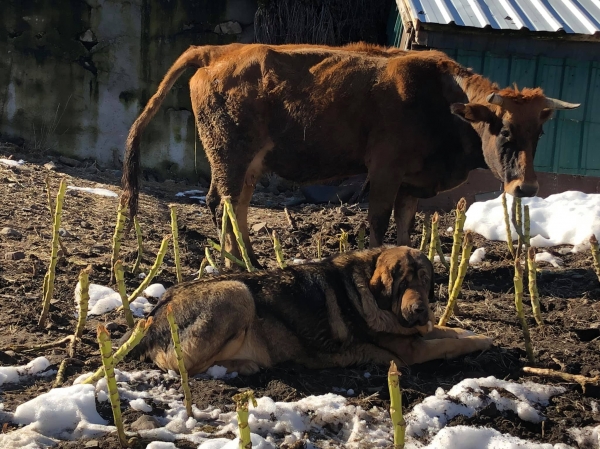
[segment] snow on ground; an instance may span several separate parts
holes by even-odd
[[[30,362],[26,365],[14,367],[15,366],[4,367],[0,367],[0,386],[6,383],[19,383],[22,377],[35,375],[45,377],[55,374],[56,370],[44,371],[50,366],[50,362],[44,357],[38,357]]]
[[[485,259],[486,251],[484,247],[481,247],[473,250],[469,259],[469,265],[477,265],[481,263]],[[451,254],[443,254],[447,262],[450,264]],[[437,253],[434,257],[434,263],[440,263],[440,258]],[[459,253],[458,262],[462,261],[462,257]]]
[[[578,245],[588,239],[593,234],[600,236],[600,194],[586,194],[575,191],[568,191],[560,194],[551,195],[544,199],[539,197],[527,198],[522,198],[523,206],[528,205],[530,210],[531,232],[531,245],[535,247],[547,247],[565,244]],[[501,196],[494,199],[471,204],[466,213],[466,221],[463,229],[476,232],[489,240],[506,241],[506,231]],[[510,211],[513,200],[512,195],[507,195],[507,206]],[[512,241],[518,237],[511,222]]]
[[[104,314],[121,306],[122,302],[120,294],[109,287],[96,284],[89,284],[89,295],[88,312],[87,316],[95,316]],[[143,292],[144,296],[140,296],[130,303],[131,310],[134,316],[139,317],[143,317],[145,313],[149,313],[153,307],[145,296],[160,299],[166,290],[162,284],[150,284]],[[78,311],[78,306],[80,301],[80,283],[78,282],[75,288],[75,303]],[[77,310],[75,316],[79,315]]]
[[[26,162],[23,160],[16,160],[0,158],[0,163],[6,166],[17,167],[22,165]]]
[[[67,186],[67,190],[76,190],[107,197],[118,197],[118,194],[110,190],[102,188],[77,187],[73,186]]]
[[[206,190],[187,190],[189,191],[179,192],[174,196],[179,197],[186,197],[190,199],[194,199],[198,200],[200,204],[205,204],[206,202]]]
[[[544,262],[551,264],[554,268],[559,268],[564,264],[562,260],[562,259],[559,258],[551,254],[546,251],[544,251],[540,253],[536,253],[535,258],[535,263]]]
[[[527,382],[521,384],[488,378],[465,379],[446,392],[442,388],[405,414],[407,443],[405,449],[514,449],[572,449],[565,445],[541,444],[502,434],[492,429],[463,426],[445,427],[456,415],[472,416],[492,404],[500,411],[511,410],[524,420],[539,424],[544,418],[543,413],[550,397],[563,393],[566,389]],[[276,402],[268,397],[257,398],[257,408],[251,407],[248,419],[254,448],[272,449],[302,440],[311,448],[325,437],[335,447],[355,448],[364,447],[389,447],[392,441],[391,425],[388,410],[380,407],[365,408],[349,403],[347,398],[333,393],[307,397],[295,402]],[[169,385],[177,384],[178,376],[173,372],[166,373],[156,370],[128,372],[115,369],[122,405],[147,412],[153,408],[164,409],[164,414],[156,416],[160,427],[139,432],[141,437],[150,440],[149,449],[173,448],[176,440],[187,439],[202,449],[233,449],[238,447],[238,441],[224,438],[229,431],[238,434],[237,414],[232,408],[225,411],[212,407],[202,410],[193,405],[193,417],[186,416],[182,393]],[[73,386],[53,389],[18,407],[12,418],[13,423],[25,426],[0,436],[0,448],[47,447],[60,439],[92,438],[115,430],[97,414],[95,401],[104,402],[108,400],[106,380],[102,379],[94,386],[80,383],[92,373],[87,373],[76,379]],[[572,437],[581,442],[579,448],[598,437],[600,428],[571,429]],[[210,433],[203,431],[207,424],[217,430]]]

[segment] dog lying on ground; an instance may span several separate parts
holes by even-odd
[[[170,288],[150,314],[154,317],[148,333],[131,354],[143,358],[150,357],[161,369],[179,371],[166,314],[166,304],[171,304],[179,330],[185,365],[189,375],[201,374],[216,363],[245,376],[286,361],[293,361],[313,369],[348,366],[370,362],[387,365],[393,360],[399,366],[458,356],[490,348],[492,339],[465,330],[432,325],[434,318],[428,300],[433,297],[433,266],[425,255],[417,250],[406,247],[380,247],[375,249],[340,254],[323,261],[288,267],[282,270],[230,274],[211,279],[186,282]]]

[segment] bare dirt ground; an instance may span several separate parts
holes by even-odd
[[[7,144],[0,144],[0,158],[26,159],[27,164],[17,168],[0,166],[0,225],[18,230],[18,237],[0,235],[0,349],[18,345],[48,343],[72,334],[75,326],[73,294],[80,269],[92,264],[91,282],[108,286],[111,242],[118,200],[82,192],[68,192],[65,200],[62,227],[66,232],[62,239],[69,253],[62,256],[57,267],[54,297],[47,328],[36,326],[41,308],[42,281],[49,261],[51,227],[44,180],[49,175],[53,197],[63,175],[71,186],[104,187],[119,193],[119,173],[84,164],[75,168],[58,163],[54,171],[43,167],[50,159]],[[521,369],[526,363],[521,329],[514,311],[513,270],[505,243],[486,241],[478,235],[475,246],[485,246],[487,253],[484,263],[468,270],[460,303],[460,314],[448,323],[491,336],[495,344],[491,350],[448,361],[436,361],[403,369],[402,386],[407,410],[440,387],[446,389],[467,377],[494,376],[501,379],[536,381],[549,384],[556,381],[523,375]],[[600,374],[600,288],[589,253],[563,254],[564,267],[557,269],[541,262],[538,282],[545,325],[542,330],[534,324],[527,294],[525,308],[539,366],[571,373],[594,376]],[[223,380],[191,379],[192,396],[199,409],[213,404],[225,410],[234,406],[231,397],[241,389],[252,388],[258,397],[267,395],[276,401],[295,400],[308,395],[332,392],[333,386],[354,390],[353,402],[388,407],[387,366],[363,366],[350,369],[311,371],[290,363],[252,376]],[[178,204],[180,245],[184,280],[194,279],[203,256],[206,238],[219,239],[207,208],[192,199],[176,197],[175,193],[199,187],[175,182],[143,182],[139,219],[144,237],[143,270],[147,271],[154,261],[162,237],[170,233],[169,202]],[[302,205],[288,208],[296,221],[296,229],[291,231],[280,203],[290,196],[264,192],[256,196],[258,203],[250,211],[250,226],[264,223],[279,234],[286,257],[310,258],[316,255],[315,235],[322,231],[324,256],[338,251],[337,233],[349,231],[351,248],[356,248],[357,229],[366,219],[366,212],[357,207]],[[591,413],[591,402],[600,395],[598,389],[589,387],[584,394],[578,385],[564,384],[570,391],[551,400],[544,427],[520,420],[514,413],[500,412],[453,419],[450,425],[469,424],[492,427],[512,435],[541,442],[575,444],[565,429],[599,423],[600,415]],[[70,385],[77,376],[101,366],[95,334],[98,322],[118,324],[111,337],[118,339],[127,329],[122,315],[114,311],[98,319],[89,320],[75,359],[67,369],[65,385]],[[54,378],[35,378],[17,385],[4,384],[0,393],[6,412],[50,389]],[[48,357],[55,370],[65,356],[64,347],[35,353],[0,351],[0,366],[25,364],[40,354]],[[276,269],[271,241],[266,230],[255,226],[252,236],[261,264]],[[442,265],[436,264],[437,301],[434,305],[439,316],[447,299],[447,273]],[[167,287],[175,283],[175,265],[170,251],[156,280]],[[455,222],[452,214],[443,215],[441,221],[443,252],[450,253],[452,236],[444,230]],[[138,251],[132,234],[124,241],[121,253],[130,266]],[[127,362],[121,369],[152,369],[151,363]],[[118,448],[118,441],[111,436],[100,440],[101,448]],[[423,216],[419,215],[412,237],[414,247],[418,244]],[[124,412],[126,427],[142,414],[130,409]],[[100,414],[112,423],[110,405],[98,404]],[[127,272],[127,291],[132,291],[140,281]],[[83,442],[63,442],[61,448],[83,448]],[[389,243],[396,241],[392,221],[387,237]],[[25,253],[20,260],[10,260],[17,251]],[[4,433],[14,429],[13,424],[4,424]],[[194,447],[182,440],[177,447]],[[547,249],[557,255],[558,247]],[[372,373],[368,379],[362,375],[365,371]]]

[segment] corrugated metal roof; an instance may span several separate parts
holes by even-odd
[[[397,0],[400,10],[404,9],[399,5],[402,1],[408,8],[413,21],[417,20],[423,23],[448,24],[481,28],[490,27],[494,29],[514,30],[527,29],[531,31],[550,32],[563,31],[570,34],[594,35],[600,32],[600,0]]]

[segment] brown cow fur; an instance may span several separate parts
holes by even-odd
[[[419,198],[428,198],[457,186],[466,180],[470,169],[489,167],[508,192],[517,196],[533,196],[537,191],[537,182],[533,167],[533,159],[543,123],[552,115],[541,89],[518,91],[510,87],[499,92],[499,87],[437,51],[414,52],[359,43],[347,46],[234,44],[223,46],[191,47],[177,59],[132,127],[127,140],[123,174],[124,200],[128,202],[131,219],[137,211],[140,136],[178,77],[190,66],[198,69],[190,82],[191,100],[201,140],[211,166],[212,181],[206,200],[217,225],[220,217],[222,197],[230,196],[252,261],[256,264],[248,233],[247,212],[255,184],[264,172],[274,172],[289,180],[304,183],[329,180],[367,172],[370,180],[370,246],[381,245],[393,209],[397,228],[397,244],[409,244],[409,232]],[[507,98],[502,107],[486,102],[487,95],[502,92]],[[230,228],[225,249],[239,255]]]

